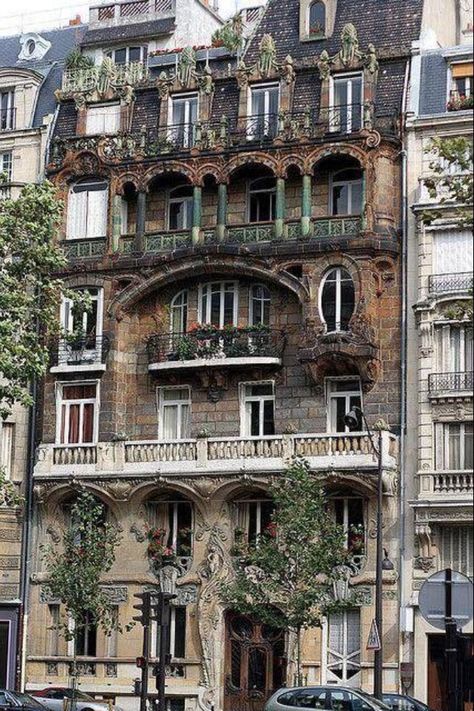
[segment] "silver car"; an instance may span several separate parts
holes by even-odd
[[[311,687],[288,689],[282,689],[273,695],[265,707],[265,711],[295,711],[299,709],[318,709],[322,711],[390,711],[388,706],[360,690],[335,686],[317,686]]]
[[[106,702],[98,702],[91,696],[79,690],[74,691],[75,703],[72,703],[73,690],[69,688],[55,687],[50,687],[40,691],[30,692],[38,702],[51,711],[70,711],[73,707],[73,711],[123,711],[117,706],[111,706]]]

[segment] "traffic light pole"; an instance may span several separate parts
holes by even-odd
[[[166,685],[166,666],[170,660],[168,651],[169,649],[170,627],[170,616],[171,612],[170,605],[170,600],[177,596],[165,593],[159,593],[159,614],[160,636],[160,647],[158,668],[156,678],[156,687],[158,694],[158,711],[165,711],[166,707],[166,699],[165,695]]]
[[[150,641],[150,627],[149,623],[143,625],[143,651],[142,655],[144,659],[144,663],[141,670],[141,677],[142,675],[141,683],[140,706],[140,711],[147,711],[148,688],[149,672]],[[149,597],[147,601],[150,601]]]

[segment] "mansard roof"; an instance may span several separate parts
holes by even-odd
[[[82,42],[83,47],[99,45],[105,43],[116,43],[126,41],[130,39],[153,38],[165,35],[171,35],[175,29],[175,16],[165,18],[149,21],[151,22],[121,25],[109,27],[93,29],[89,29],[86,33]]]

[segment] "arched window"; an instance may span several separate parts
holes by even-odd
[[[362,211],[363,175],[362,170],[355,168],[340,170],[333,174],[332,179],[331,202],[330,206],[332,215],[360,215]]]
[[[276,180],[271,177],[259,178],[251,182],[249,188],[249,222],[269,222],[275,220],[276,208]]]
[[[355,287],[351,276],[347,270],[341,267],[337,267],[328,272],[323,281],[321,289],[320,305],[322,317],[328,332],[347,330],[349,323],[354,311],[355,303]]]
[[[326,8],[324,2],[318,0],[312,3],[309,9],[309,37],[321,37],[325,35],[326,15]]]
[[[68,200],[67,239],[77,239],[105,237],[107,232],[108,202],[108,182],[98,179],[86,179],[74,184],[70,189]]]
[[[269,289],[263,285],[257,284],[250,288],[249,321],[250,325],[270,325],[270,315],[271,295]]]
[[[168,217],[168,230],[186,230],[191,229],[193,217],[193,188],[190,186],[181,186],[171,190],[169,194]]]
[[[187,290],[183,290],[174,297],[171,302],[170,309],[171,313],[170,318],[170,324],[171,332],[175,334],[181,333],[185,333],[187,329],[187,318],[188,298],[188,294]]]

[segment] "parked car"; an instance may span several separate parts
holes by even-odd
[[[75,705],[75,711],[110,711],[109,703],[103,702],[98,702],[91,696],[77,689],[73,692],[72,688],[54,687],[49,687],[39,691],[31,692],[38,701],[43,707],[40,711],[44,711],[44,706],[52,711],[63,711],[65,706],[65,699],[71,700],[74,692],[76,702]],[[122,711],[118,706],[112,706],[113,711]]]
[[[360,690],[336,686],[317,686],[311,687],[288,689],[282,689],[273,695],[265,707],[265,711],[294,711],[298,709],[318,709],[322,711],[389,711],[390,707]]]
[[[44,711],[45,707],[49,708],[47,704],[42,705],[34,698],[31,695],[0,689],[0,711],[18,711],[18,709],[22,709],[24,711]]]
[[[429,707],[425,704],[410,696],[388,693],[390,694],[383,694],[384,703],[393,711],[430,711]]]

